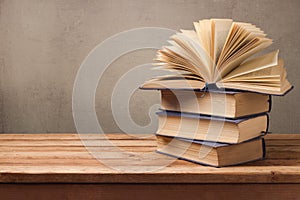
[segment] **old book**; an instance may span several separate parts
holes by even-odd
[[[205,141],[199,141],[161,136],[157,135],[157,139],[158,147],[157,152],[178,158],[206,165],[218,167],[236,165],[264,158],[265,152],[264,139],[260,138],[237,144],[230,145],[226,144],[209,142]]]
[[[148,89],[161,89],[165,88],[172,89],[203,89],[210,84],[214,84],[219,88],[225,88],[242,90],[275,95],[283,95],[289,91],[292,87],[286,77],[287,75],[283,60],[278,58],[279,51],[275,51],[256,57],[252,58],[253,55],[259,52],[272,44],[272,40],[266,37],[263,31],[251,23],[234,22],[230,19],[212,19],[208,20],[203,20],[194,23],[195,30],[182,30],[171,37],[170,45],[162,48],[157,54],[154,65],[157,65],[156,69],[161,69],[169,71],[170,75],[153,78],[152,80],[145,82],[141,88]]]
[[[232,119],[213,117],[194,114],[181,113],[177,112],[162,111],[157,113],[159,120],[159,126],[157,132],[158,135],[190,139],[201,140],[234,144],[235,143],[239,143],[255,138],[259,137],[263,135],[268,132],[268,124],[269,119],[267,114],[259,115],[246,118],[236,119]]]
[[[176,111],[181,112],[196,113],[215,116],[219,116],[229,118],[238,118],[255,114],[269,112],[271,108],[271,97],[270,95],[254,93],[250,92],[220,91],[200,92],[202,91],[176,90],[161,90],[161,108],[165,110]]]

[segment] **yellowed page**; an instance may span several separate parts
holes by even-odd
[[[210,55],[211,51],[211,24],[211,20],[202,20],[198,23],[200,23],[200,37],[202,38],[203,44],[205,46],[203,46],[208,54]]]
[[[234,78],[229,81],[222,82],[222,81],[217,83],[218,88],[219,87],[235,89],[239,89],[249,91],[265,93],[277,95],[281,95],[288,91],[292,86],[291,85],[286,78],[286,70],[283,66],[283,61],[281,60],[280,59],[278,65],[243,75],[243,76]],[[241,77],[245,78],[241,80]],[[239,78],[240,80],[237,79]]]
[[[220,56],[216,67],[219,68],[221,65],[231,53],[233,48],[234,48],[234,43],[235,45],[237,40],[239,37],[240,39],[243,32],[243,29],[239,26],[238,25],[233,23],[232,28],[230,31],[229,38],[227,39],[222,52]]]
[[[232,42],[229,45],[227,52],[224,56],[223,59],[223,63],[220,63],[220,67],[230,56],[234,55],[235,52],[248,43],[255,38],[254,34],[252,34],[243,29],[239,29],[239,30],[236,35]]]
[[[194,42],[199,43],[200,43],[196,32],[193,30],[185,30],[181,29],[180,31],[185,35],[191,38]]]
[[[273,66],[266,68],[265,68],[248,73],[241,76],[235,77],[237,79],[241,77],[241,78],[246,77],[249,79],[260,77],[267,77],[271,76],[280,75],[282,74],[284,70],[283,65],[283,61],[280,59],[278,63],[278,65]],[[232,79],[227,80],[229,81]]]
[[[243,63],[238,67],[236,68],[230,73],[223,78],[223,80],[227,80],[253,72],[270,67],[275,66],[278,64],[278,55],[279,51],[278,50],[255,58],[247,61]]]
[[[227,39],[222,52],[218,61],[216,69],[220,69],[227,61],[228,64],[228,60],[235,56],[239,52],[248,45],[256,38],[260,38],[265,36],[265,34],[259,29],[253,25],[248,23],[244,23],[234,22],[232,25],[228,39]]]
[[[191,71],[197,75],[202,77],[202,71],[199,69],[197,61],[192,57],[190,53],[189,53],[175,42],[174,41],[170,41],[170,44],[174,45],[172,46],[167,46],[163,47],[163,49],[158,51],[155,61],[157,61],[158,62],[153,64],[157,66],[162,66],[162,68],[169,69],[174,68],[172,69],[176,69],[185,70],[191,72]],[[170,67],[164,67],[167,66],[170,65]]]
[[[197,63],[197,68],[198,66],[201,72],[202,72],[203,78],[208,81],[211,80],[210,64],[211,62],[209,57],[203,48],[203,47],[200,46],[200,44],[195,42],[194,40],[187,36],[183,34],[177,34],[175,38],[174,36],[174,41],[179,44],[179,45],[184,47],[191,56]]]
[[[201,73],[200,75],[197,71],[192,70],[192,69],[187,67],[183,65],[177,64],[176,63],[174,64],[170,63],[170,64],[161,65],[157,67],[151,68],[154,70],[162,70],[175,71],[176,73],[176,70],[192,73],[193,74],[201,77]]]
[[[175,42],[174,41],[170,41],[169,43],[174,46],[166,46],[164,51],[165,51],[169,53],[175,55],[173,56],[179,59],[180,58],[185,59],[186,62],[190,62],[191,63],[196,67],[198,64],[197,60],[191,56],[191,54],[185,49],[180,46]]]
[[[240,81],[234,82],[236,81],[226,82],[220,82],[216,83],[218,87],[234,89],[238,89],[242,90],[249,91],[264,93],[276,95],[282,95],[291,89],[291,85],[286,78],[286,73],[285,68],[282,67],[281,70],[280,81],[276,80],[277,81],[271,81],[271,79],[267,81],[264,81],[268,79],[256,79],[256,81]]]
[[[201,70],[198,70],[202,75],[204,78],[208,78],[208,73],[209,75],[208,69],[207,71],[205,65],[202,61],[197,54],[197,52],[195,49],[188,40],[187,37],[186,37],[182,35],[180,36],[176,35],[176,37],[174,36],[173,38],[176,43],[185,51],[186,51],[187,60],[188,60],[196,67]]]
[[[213,32],[214,34],[212,35],[213,47],[214,51],[213,58],[214,64],[216,64],[219,57],[224,46],[230,30],[233,20],[231,19],[212,19]]]
[[[161,77],[157,77],[157,79],[153,79],[149,81],[146,81],[141,87],[141,88],[148,89],[202,89],[205,87],[205,83],[200,80],[193,79],[189,79],[174,77],[164,77],[166,78]]]
[[[194,22],[193,25],[194,23],[195,32],[196,30],[197,37],[201,46],[205,49],[206,53],[209,54],[209,53],[206,48],[204,38],[202,38],[201,31],[202,31],[201,29],[200,22]]]
[[[250,24],[246,23],[236,23],[236,25],[238,28],[236,33],[232,39],[230,43],[226,44],[228,45],[226,53],[224,54],[222,58],[222,62],[219,63],[219,67],[220,66],[230,57],[236,54],[238,50],[244,47],[245,46],[255,38],[257,38],[265,36],[261,30]]]
[[[230,72],[240,65],[241,63],[252,55],[261,50],[271,45],[272,44],[272,40],[265,38],[256,38],[256,39],[238,52],[238,53],[225,63],[224,62],[224,66],[219,67],[221,68],[219,72],[222,78],[223,77],[224,77]],[[219,80],[215,79],[215,83],[216,82]]]
[[[161,49],[156,57],[155,61],[156,61],[160,62],[155,64],[157,65],[161,65],[161,63],[169,63],[174,64],[174,63],[188,67],[196,71],[198,71],[198,68],[194,65],[195,64],[189,61],[189,60],[182,57],[178,55],[174,54],[170,51],[164,50],[166,51],[162,51]]]
[[[254,77],[250,79],[249,77],[237,78],[232,79],[229,81],[224,81],[224,83],[237,82],[258,82],[256,83],[263,82],[281,82],[282,80],[282,75],[276,74],[278,75],[273,75],[261,77],[257,78],[259,77]]]
[[[258,85],[256,84],[240,83],[217,83],[218,87],[222,87],[230,89],[234,89],[241,90],[257,92],[270,94],[279,95],[283,94],[284,93],[289,89],[286,86],[285,90],[281,89],[281,87],[263,86]]]

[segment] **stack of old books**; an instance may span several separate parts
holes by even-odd
[[[199,163],[218,167],[239,164],[263,158],[265,153],[263,135],[268,132],[268,116],[271,106],[271,95],[285,95],[292,87],[286,78],[286,72],[282,59],[278,59],[278,51],[273,52],[249,59],[253,55],[271,45],[272,41],[257,27],[248,23],[234,22],[229,19],[212,19],[194,22],[195,30],[183,30],[171,37],[170,46],[166,46],[159,50],[156,59],[156,68],[171,71],[170,75],[158,77],[144,83],[141,89],[157,89],[161,91],[161,111],[157,113],[159,120],[159,127],[157,132],[158,152],[168,155]]]

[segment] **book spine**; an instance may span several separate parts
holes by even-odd
[[[269,105],[268,113],[269,112],[271,112],[272,106],[272,97],[273,96],[269,95],[269,101],[268,99]]]
[[[213,165],[207,163],[195,161],[196,160],[189,159],[175,155],[163,152],[164,151],[156,150],[156,152],[161,154],[175,158],[186,161],[194,163],[200,165],[212,167],[219,168],[221,168],[221,166]]]
[[[223,121],[227,121],[235,123],[238,123],[236,122],[232,122],[235,120],[246,120],[252,118],[254,118],[260,116],[266,115],[269,113],[265,112],[259,113],[247,115],[239,117],[234,118],[230,117],[224,117],[220,116],[203,114],[199,113],[181,112],[180,111],[166,110],[162,108],[159,108],[159,111],[156,112],[157,115],[163,115],[172,116],[185,117],[203,119],[216,120]]]
[[[269,133],[269,126],[270,122],[269,124],[270,118],[269,120],[269,116],[266,112],[267,121],[267,125],[266,130],[262,132],[262,136],[264,136]]]
[[[266,158],[266,146],[264,138],[262,136],[262,147],[263,153],[262,157],[263,159]]]

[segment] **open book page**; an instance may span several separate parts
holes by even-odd
[[[234,79],[229,82],[224,82],[227,83],[235,83],[233,82],[240,83],[254,83],[259,85],[260,84],[266,84],[270,83],[274,84],[272,83],[280,84],[281,82],[279,74],[277,77],[267,77],[263,78],[249,79],[237,79],[239,80]]]
[[[272,44],[272,40],[266,37],[266,34],[260,29],[254,25],[249,23],[234,22],[230,19],[212,19],[210,20],[203,20],[194,23],[195,30],[184,30],[172,36],[169,42],[171,46],[166,46],[159,50],[155,60],[156,69],[161,69],[171,71],[177,73],[170,76],[160,77],[147,82],[144,86],[156,88],[164,83],[174,89],[203,89],[206,84],[215,84],[220,88],[224,88],[258,92],[270,94],[282,95],[292,87],[286,78],[286,71],[282,60],[278,59],[278,50],[255,58],[249,59],[251,56]],[[185,84],[186,80],[192,87]],[[158,88],[166,88],[162,86]]]
[[[208,55],[212,54],[211,53],[211,20],[202,20],[198,22],[200,23],[194,23],[201,46],[204,48]]]
[[[203,64],[199,59],[197,56],[196,50],[193,48],[191,44],[183,39],[181,38],[185,36],[173,35],[172,38],[176,44],[174,51],[175,53],[176,51],[175,48],[178,49],[177,51],[182,51],[186,53],[182,54],[186,60],[194,65],[194,66],[203,65]],[[167,47],[167,49],[171,50],[171,47]]]
[[[277,65],[267,68],[266,68],[256,71],[233,78],[227,80],[223,80],[219,82],[222,83],[230,83],[243,84],[247,84],[259,86],[282,87],[281,86],[285,80],[286,72],[283,66],[283,62],[284,61],[280,60]]]
[[[174,35],[172,38],[176,43],[189,53],[193,60],[193,62],[197,63],[197,67],[199,67],[199,71],[201,71],[202,76],[205,80],[209,80],[210,78],[210,60],[208,56],[201,46],[197,43],[193,41],[194,40],[190,38],[183,34],[179,34],[181,33]]]
[[[232,26],[233,21],[230,19],[212,19],[212,38],[212,45],[214,54],[212,56],[212,60],[213,58],[215,65],[219,57],[220,56],[226,41]]]
[[[247,74],[243,75],[241,80],[241,77],[237,77],[229,81],[221,82],[216,83],[218,87],[222,87],[232,89],[237,89],[256,92],[265,93],[273,95],[282,95],[284,94],[291,89],[291,85],[286,78],[286,70],[283,66],[283,61],[279,60],[279,64],[273,67],[267,68]],[[248,76],[247,78],[243,76]]]
[[[240,23],[238,23],[234,22],[232,25],[225,43],[219,58],[217,64],[216,68],[219,69],[222,65],[222,63],[226,61],[226,59],[230,57],[230,55],[232,55],[241,44],[242,46],[241,42],[245,43],[245,42],[250,40],[253,39],[254,35],[253,34],[251,38],[249,38],[249,34],[251,34],[245,29],[246,25],[245,23],[243,28]]]
[[[179,54],[174,51],[176,51],[176,47],[174,46],[172,47],[166,47],[162,50],[159,50],[157,55],[155,61],[158,61],[158,63],[153,63],[155,64],[153,65],[160,66],[163,68],[169,69],[174,66],[176,68],[180,67],[182,70],[186,70],[190,72],[192,72],[200,76],[201,76],[201,73],[196,64],[191,61],[191,60],[186,58],[180,55],[185,55],[183,54]]]
[[[179,78],[174,76],[175,77],[158,77],[158,78],[147,81],[141,86],[144,89],[201,89],[205,88],[205,83],[198,79],[194,79],[193,77],[183,77]]]
[[[158,51],[163,52],[165,51],[169,53],[174,55],[174,58],[181,58],[186,60],[186,62],[188,62],[192,63],[196,68],[197,64],[195,60],[194,62],[194,58],[189,54],[187,50],[186,50],[180,46],[174,41],[167,41],[173,46],[166,46],[161,50]]]
[[[213,55],[212,59],[214,64],[216,64],[218,59],[219,59],[221,53],[224,45],[228,36],[228,34],[231,28],[233,20],[229,19],[212,19],[212,39]]]
[[[283,66],[283,62],[281,61],[276,65],[268,68],[264,68],[260,70],[259,70],[249,73],[236,77],[230,79],[224,80],[220,80],[223,82],[229,82],[235,80],[242,80],[249,79],[247,80],[259,79],[271,77],[270,78],[278,77],[280,78],[283,73],[284,69]]]
[[[225,77],[225,76],[236,68],[244,61],[251,56],[259,51],[260,51],[269,46],[272,44],[272,40],[265,38],[255,38],[245,46],[237,51],[235,55],[234,55],[224,63],[219,72],[221,76],[221,77]],[[218,81],[216,78],[215,81]]]
[[[209,74],[208,73],[209,78],[211,76],[211,72],[213,69],[213,64],[209,54],[207,52],[203,46],[201,46],[196,32],[192,30],[181,30],[182,34],[187,37],[182,39],[188,40],[186,41],[189,42],[196,51],[197,55],[196,56],[199,60],[199,62],[203,63],[203,65],[207,70]],[[201,69],[201,66],[198,67]]]
[[[241,27],[240,26],[235,35],[234,36],[226,48],[226,54],[224,51],[224,54],[222,58],[221,59],[222,62],[219,63],[218,68],[221,68],[223,63],[228,59],[233,56],[235,55],[235,53],[243,47],[244,47],[248,44],[255,38],[256,38],[255,34],[249,32]]]
[[[181,30],[183,35],[187,37],[182,39],[188,40],[186,41],[189,42],[196,51],[197,52],[197,56],[203,64],[203,65],[207,70],[209,74],[207,75],[209,75],[208,80],[211,75],[211,71],[213,70],[213,61],[212,61],[210,56],[207,52],[205,48],[201,45],[199,40],[195,31]],[[200,70],[202,66],[199,66]]]
[[[208,56],[209,60],[210,73],[211,71],[210,77],[212,77],[214,68],[214,59],[213,61],[212,56],[214,53],[214,48],[212,44],[213,43],[212,38],[213,31],[212,28],[212,20],[202,20],[198,22],[194,22],[194,26],[198,37],[200,46],[202,46],[209,57]],[[209,82],[212,80],[208,80]]]
[[[183,80],[185,79],[190,80],[190,79],[202,81],[203,80],[199,77],[192,74],[186,73],[188,74],[182,73],[184,74],[176,75],[178,74],[166,75],[160,76],[153,79],[154,80]]]
[[[200,44],[205,50],[208,55],[210,53],[210,49],[208,49],[208,47],[206,45],[206,39],[208,38],[203,38],[201,32],[204,31],[200,25],[200,22],[194,22],[194,24],[193,22],[194,26],[198,39]]]
[[[199,43],[199,40],[197,34],[194,30],[186,30],[182,29],[180,30],[182,34],[188,37],[194,41],[195,43]]]
[[[264,78],[266,79],[256,80],[258,79],[249,80],[251,79],[241,80],[235,80],[228,82],[225,83],[231,83],[244,84],[248,84],[260,86],[260,85],[271,86],[280,86],[281,82],[279,77],[279,79],[270,79]]]
[[[205,82],[205,80],[203,78],[192,71],[190,71],[190,69],[185,67],[181,67],[168,65],[163,66],[162,64],[162,66],[154,67],[153,70],[166,70],[171,72],[175,72],[176,74],[172,75],[168,75],[171,76],[179,77],[185,75],[189,75],[193,77],[195,77],[199,80]],[[159,80],[159,77],[158,78]]]
[[[242,90],[268,94],[273,95],[282,95],[284,94],[291,89],[292,86],[290,84],[286,79],[280,86],[274,86],[266,85],[268,86],[255,84],[243,83],[217,83],[217,86],[220,87],[231,89]]]
[[[243,55],[248,51],[252,49],[256,46],[261,42],[266,42],[270,39],[264,39],[265,34],[259,29],[253,25],[245,23],[233,23],[233,24],[219,59],[216,68],[219,70],[215,73],[214,80],[216,81],[222,76],[230,71],[231,71],[247,58],[257,52],[253,50],[252,54]],[[265,48],[268,46],[260,46]],[[235,59],[239,58],[239,62]],[[258,51],[263,49],[258,48]],[[233,59],[237,62],[232,62]]]
[[[153,70],[164,70],[177,73],[178,74],[187,74],[189,73],[199,77],[203,80],[204,80],[203,78],[199,76],[195,73],[189,68],[183,66],[173,65],[167,64],[169,65],[163,65],[156,67],[153,68]]]
[[[224,56],[228,51],[229,43],[232,42],[232,41],[234,37],[240,29],[240,27],[236,25],[237,24],[233,22],[230,29],[224,45],[218,60],[217,63],[217,67],[219,64],[225,56]]]
[[[278,55],[279,51],[278,50],[255,58],[247,61],[243,63],[237,68],[236,68],[230,73],[221,79],[224,81],[237,77],[250,73],[257,71],[274,66],[278,64]]]

